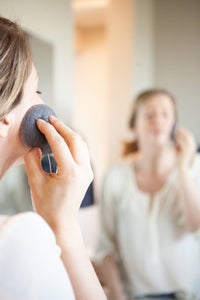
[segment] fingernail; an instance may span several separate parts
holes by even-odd
[[[58,119],[53,115],[50,115],[49,117],[50,121],[54,121]]]
[[[39,126],[41,124],[44,123],[46,122],[42,119],[37,119],[36,121]]]

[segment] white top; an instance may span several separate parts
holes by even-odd
[[[170,292],[182,289],[192,292],[196,291],[196,286],[200,285],[200,267],[199,244],[198,234],[188,232],[184,225],[184,220],[181,208],[181,200],[178,195],[178,191],[180,187],[178,175],[176,169],[173,170],[163,188],[154,195],[151,211],[149,211],[150,198],[149,194],[140,191],[137,186],[132,164],[127,162],[112,167],[106,178],[104,185],[101,209],[102,226],[99,245],[97,252],[96,259],[102,260],[106,255],[111,254],[115,258],[121,271],[122,279],[125,288],[131,295],[136,294]],[[191,175],[194,180],[200,193],[200,157],[198,154],[190,170]]]
[[[7,300],[45,300],[43,299],[53,300],[57,299],[62,300],[66,299],[71,300],[75,299],[74,295],[68,275],[60,258],[61,250],[56,244],[55,237],[49,226],[47,224],[40,216],[32,212],[28,212],[9,217],[1,216],[0,219],[0,299]]]

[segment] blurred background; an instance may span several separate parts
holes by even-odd
[[[88,144],[95,176],[94,183],[94,202],[98,202],[100,198],[102,179],[109,166],[120,157],[122,141],[129,136],[127,123],[134,96],[142,90],[153,86],[167,89],[175,95],[178,105],[179,124],[191,130],[194,134],[198,143],[200,143],[199,115],[200,111],[200,0],[194,0],[59,0],[0,0],[0,14],[19,22],[29,36],[35,64],[40,76],[39,87],[44,101],[54,109],[56,113],[65,123],[78,131],[86,140]],[[13,213],[32,209],[26,175],[23,166],[8,172],[0,184],[0,207],[1,213]],[[13,203],[13,194],[15,199]]]

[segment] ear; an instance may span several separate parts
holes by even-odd
[[[9,130],[11,126],[11,119],[7,116],[5,117],[4,118],[0,120],[0,138],[3,138],[7,137]]]

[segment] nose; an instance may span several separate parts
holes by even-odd
[[[160,122],[162,120],[162,116],[159,114],[155,114],[153,118],[151,119],[155,122]]]
[[[162,113],[158,112],[156,114],[155,112],[154,118],[155,122],[161,122],[165,119]]]
[[[158,114],[157,114],[152,118],[152,122],[153,126],[158,127],[162,126],[162,125],[165,121],[162,115]]]
[[[41,96],[38,95],[38,99],[36,100],[38,100],[36,104],[45,104],[45,103],[41,97]],[[40,92],[40,94],[41,94],[41,93]]]

